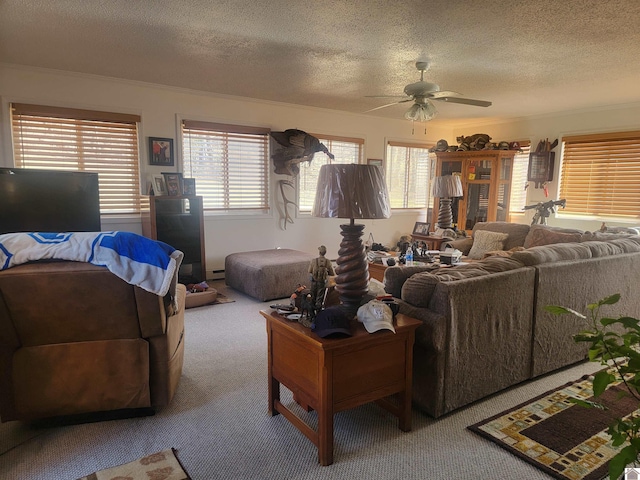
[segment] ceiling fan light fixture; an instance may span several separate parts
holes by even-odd
[[[422,104],[416,103],[410,107],[405,114],[404,117],[408,120],[416,121],[421,122],[425,122],[433,119],[437,115],[437,111],[433,103],[427,100]]]

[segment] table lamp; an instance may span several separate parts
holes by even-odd
[[[460,178],[456,175],[447,175],[445,176],[435,177],[433,181],[433,197],[440,199],[439,205],[438,222],[438,228],[443,229],[447,229],[452,228],[452,217],[451,202],[453,197],[460,197],[464,195]]]
[[[322,166],[319,173],[317,190],[312,212],[313,216],[327,218],[349,218],[351,223],[340,225],[342,240],[338,253],[335,283],[340,301],[348,312],[355,314],[368,290],[369,274],[364,246],[361,239],[365,225],[355,224],[354,219],[376,219],[389,218],[391,214],[388,193],[380,166],[357,164],[329,164]]]

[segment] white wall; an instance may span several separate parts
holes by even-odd
[[[391,120],[327,110],[208,94],[200,92],[116,79],[0,64],[0,97],[2,109],[0,119],[0,166],[12,166],[11,135],[9,121],[9,102],[20,102],[137,114],[141,115],[140,148],[143,186],[152,174],[168,168],[148,166],[147,140],[149,136],[174,138],[178,165],[174,168],[180,171],[179,118],[266,127],[276,131],[295,128],[314,133],[365,138],[365,158],[384,158],[386,141],[391,139],[412,142],[434,142],[450,135],[450,129],[429,124],[426,135],[423,129],[417,127],[412,135],[412,124],[405,120]],[[205,221],[207,274],[224,268],[224,259],[229,253],[278,247],[295,249],[317,254],[317,247],[322,244],[327,246],[329,258],[335,258],[341,238],[339,234],[339,220],[299,216],[283,230],[278,212],[282,207],[276,181],[291,178],[271,173],[272,214],[264,216],[206,216]],[[410,233],[415,221],[425,221],[425,211],[393,212],[392,218],[385,220],[366,221],[365,239],[372,233],[376,242],[391,245],[396,243],[400,235]],[[141,233],[140,218],[121,218],[116,221],[103,220],[103,230],[124,230]]]

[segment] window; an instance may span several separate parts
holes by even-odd
[[[401,209],[416,208],[428,208],[430,198],[429,185],[431,165],[431,158],[428,150],[432,145],[425,145],[407,144],[395,142],[388,142],[386,158],[386,181],[389,192],[391,208]]]
[[[526,188],[528,181],[527,182],[530,147],[530,141],[519,141],[522,152],[517,153],[514,158],[514,165],[512,175],[511,191],[509,204],[511,214],[523,214],[523,208],[526,204],[527,198],[527,192]]]
[[[230,211],[249,210],[265,210],[269,208],[269,191],[268,180],[269,164],[268,149],[269,129],[263,128],[184,120],[182,124],[183,169],[184,177],[196,178],[196,193],[203,196],[204,210]]]
[[[640,181],[640,131],[591,135],[569,136],[562,139],[563,149],[560,184],[560,198],[566,199],[566,207],[560,213],[583,216],[608,217],[623,219],[640,219],[640,198],[637,194]]]
[[[140,213],[140,180],[137,124],[140,120],[140,116],[105,112],[22,104],[11,105],[15,167],[95,172],[99,173],[100,202],[101,214]]]
[[[327,147],[328,151],[332,153],[336,158],[332,161],[328,156],[322,152],[316,153],[313,158],[312,162],[304,162],[300,164],[300,172],[298,176],[298,207],[300,212],[311,212],[315,198],[316,193],[318,176],[321,166],[331,163],[360,163],[363,153],[364,139],[330,136],[322,136],[313,134],[317,139]]]

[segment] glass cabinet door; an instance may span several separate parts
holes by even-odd
[[[468,188],[468,193],[466,215],[465,230],[471,230],[476,222],[486,222],[487,220],[489,203],[490,183],[469,183]]]

